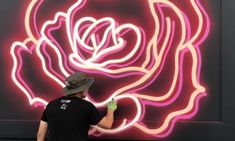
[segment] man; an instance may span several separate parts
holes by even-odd
[[[117,108],[116,102],[112,100],[107,105],[107,111],[106,116],[103,116],[91,102],[82,99],[86,97],[89,87],[93,84],[94,78],[85,76],[87,75],[78,72],[71,75],[67,78],[65,82],[66,86],[63,90],[66,95],[56,99],[50,102],[47,106],[42,115],[38,131],[37,137],[37,141],[45,141],[46,135],[49,141],[83,141],[87,140],[88,136],[88,132],[91,125],[97,125],[104,128],[110,129],[112,126],[114,118],[114,112]]]

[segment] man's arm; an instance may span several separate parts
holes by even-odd
[[[48,128],[48,126],[47,122],[41,120],[40,123],[37,135],[37,141],[45,141],[46,136]]]
[[[104,128],[110,129],[112,126],[114,119],[114,112],[117,108],[117,103],[113,100],[109,102],[107,106],[107,112],[106,117],[105,115],[97,125]]]
[[[107,112],[106,117],[105,115],[97,125],[104,128],[110,129],[112,126],[114,119],[114,111],[110,109],[107,109]]]

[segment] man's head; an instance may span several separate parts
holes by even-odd
[[[77,73],[72,74],[68,77],[65,80],[66,87],[64,87],[63,91],[66,95],[70,95],[80,93],[82,97],[85,97],[89,88],[93,83],[95,79],[92,77],[88,77],[84,74],[79,72],[75,72]]]

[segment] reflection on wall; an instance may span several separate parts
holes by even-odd
[[[203,6],[199,0],[184,0],[180,1],[176,0],[134,0],[130,1],[116,0],[109,1],[107,0],[93,1],[89,0],[73,0],[69,1],[59,0],[31,0],[23,13],[25,13],[22,21],[25,25],[25,32],[27,35],[23,41],[15,41],[12,45],[10,51],[13,61],[11,77],[17,88],[17,94],[21,97],[25,97],[26,101],[36,108],[40,106],[45,107],[49,100],[61,96],[60,89],[65,86],[64,82],[64,78],[76,71],[84,72],[92,76],[96,77],[96,81],[87,98],[91,102],[101,109],[105,109],[107,102],[113,98],[119,103],[119,108],[117,112],[114,128],[110,130],[94,127],[90,130],[90,134],[97,136],[112,134],[116,137],[124,133],[132,132],[133,128],[135,132],[141,132],[141,134],[131,136],[141,138],[144,134],[158,138],[162,138],[170,135],[177,121],[182,120],[191,119],[198,111],[200,99],[206,95],[206,89],[200,82],[201,78],[200,73],[202,63],[200,46],[204,41],[209,33],[210,25],[208,16]]]

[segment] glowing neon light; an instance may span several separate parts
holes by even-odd
[[[189,119],[197,113],[201,97],[206,96],[206,89],[200,83],[200,75],[201,59],[199,46],[206,38],[209,32],[210,26],[209,17],[198,0],[192,0],[188,1],[192,7],[192,10],[196,16],[192,21],[197,22],[196,26],[191,25],[189,16],[173,2],[169,0],[147,0],[150,11],[150,16],[154,22],[153,34],[148,42],[146,39],[147,35],[143,28],[137,26],[131,23],[119,23],[118,19],[110,17],[97,18],[89,16],[83,17],[77,20],[75,16],[85,7],[87,0],[78,0],[64,12],[60,11],[56,12],[52,19],[45,20],[40,29],[37,25],[36,18],[38,11],[44,0],[32,0],[29,4],[25,16],[25,29],[28,36],[23,42],[17,41],[12,44],[10,53],[14,62],[11,75],[13,81],[25,96],[31,105],[41,105],[45,106],[48,102],[33,92],[29,86],[21,75],[22,65],[24,61],[20,53],[25,52],[31,54],[34,50],[41,62],[41,66],[46,77],[52,80],[61,87],[65,86],[63,82],[65,77],[75,71],[91,72],[110,78],[123,78],[127,76],[136,76],[136,80],[124,86],[116,88],[112,93],[107,93],[108,97],[104,100],[99,102],[89,96],[86,99],[92,102],[98,107],[105,107],[108,101],[114,98],[118,101],[126,99],[132,100],[135,105],[135,114],[132,120],[122,119],[122,123],[113,129],[108,130],[95,126],[89,133],[95,135],[98,131],[100,134],[116,134],[127,130],[131,127],[135,127],[144,133],[152,135],[158,138],[162,138],[168,136],[172,131],[176,122],[183,119]],[[187,93],[189,99],[185,107],[179,109],[168,113],[160,126],[151,129],[144,124],[144,116],[148,106],[159,108],[170,105],[178,99],[182,92],[184,83],[190,83],[193,89],[191,92]],[[169,81],[169,88],[164,92],[160,94],[148,95],[144,90],[155,83],[163,71],[163,67],[168,63],[166,60],[170,51],[173,47],[175,48],[173,60],[173,76]],[[70,53],[64,51],[64,47],[52,36],[53,31],[61,30],[63,26],[68,41]],[[128,34],[134,34],[135,42],[127,55],[123,57],[120,55],[116,58],[109,57],[126,49],[128,40],[123,37]],[[186,54],[191,57],[191,67],[183,66]],[[184,68],[190,69],[190,75],[189,80],[184,79]],[[175,14],[174,18],[165,15],[164,11],[166,9]],[[50,48],[56,56],[55,59],[47,53],[46,48]],[[146,56],[141,63],[136,63],[141,54]],[[53,67],[52,62],[56,61],[57,69]],[[176,32],[176,23],[179,30],[180,28],[180,33]],[[178,41],[176,43],[173,37],[177,37]],[[97,34],[102,30],[102,35]],[[85,57],[84,53],[88,54]],[[109,59],[105,60],[107,56]]]

